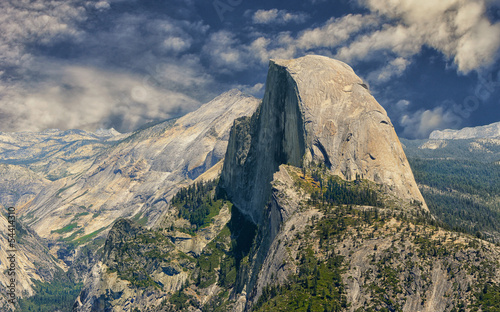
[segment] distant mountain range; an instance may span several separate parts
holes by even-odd
[[[500,138],[500,122],[496,122],[491,124],[482,126],[474,127],[468,127],[458,130],[447,129],[445,130],[435,130],[430,134],[429,139],[467,139],[490,138]]]
[[[18,222],[34,230],[45,250],[38,253],[29,251],[40,247],[29,247],[23,262],[19,262],[20,272],[28,272],[19,277],[19,294],[29,295],[34,293],[34,281],[51,282],[54,275],[44,273],[68,270],[74,281],[82,281],[91,267],[96,252],[102,247],[108,230],[118,218],[131,218],[142,224],[152,224],[165,209],[170,198],[180,187],[191,184],[195,179],[213,179],[219,172],[227,145],[230,129],[235,119],[253,113],[260,100],[232,89],[196,110],[178,119],[165,121],[131,133],[121,134],[113,129],[99,130],[94,133],[81,130],[60,130],[54,129],[38,132],[0,133],[0,207],[16,207]],[[3,247],[0,251],[0,260],[3,264],[7,256]],[[0,278],[0,291],[2,286],[4,281]],[[45,257],[54,260],[46,262]]]

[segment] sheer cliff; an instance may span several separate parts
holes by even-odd
[[[222,171],[219,179],[182,188],[171,200],[154,227],[147,229],[129,220],[116,221],[108,236],[103,259],[94,268],[75,305],[75,311],[357,311],[485,311],[496,306],[500,295],[500,247],[473,236],[452,231],[430,215],[416,184],[401,145],[385,112],[348,65],[320,56],[306,56],[297,60],[271,60],[264,99],[253,115],[236,118],[230,133]]]
[[[15,206],[18,218],[37,235],[37,240],[23,240],[27,248],[39,248],[40,257],[32,253],[20,260],[28,272],[19,286],[19,291],[28,296],[33,295],[35,282],[51,282],[51,278],[40,277],[35,268],[44,261],[51,265],[51,270],[59,272],[63,268],[77,282],[83,281],[87,273],[97,261],[107,234],[115,220],[121,217],[134,219],[142,224],[153,224],[166,209],[168,200],[180,188],[191,183],[200,176],[208,180],[220,172],[231,126],[235,118],[253,114],[260,100],[231,89],[198,109],[176,120],[170,120],[149,126],[127,135],[119,135],[113,131],[99,131],[94,134],[79,130],[49,130],[39,133],[0,133],[0,207]],[[0,280],[0,287],[7,287],[6,280]],[[2,253],[0,260],[4,263],[5,258]],[[43,260],[52,259],[53,263]]]
[[[251,117],[239,119],[235,123],[222,173],[222,184],[236,205],[257,223],[261,220],[262,209],[269,197],[272,174],[277,171],[280,164],[289,164],[300,167],[315,163],[324,163],[332,174],[351,180],[359,177],[385,185],[398,197],[408,202],[419,201],[425,211],[427,208],[414,180],[410,167],[394,129],[385,111],[370,94],[367,87],[348,65],[339,61],[320,56],[306,56],[295,60],[271,60],[268,75],[265,94],[261,105],[256,113]]]

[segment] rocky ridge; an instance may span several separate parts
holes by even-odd
[[[407,218],[399,208],[378,208],[367,206],[331,206],[319,204],[310,197],[318,187],[313,177],[306,175],[304,179],[299,168],[281,165],[273,180],[272,198],[265,211],[266,220],[257,239],[259,248],[250,256],[251,267],[245,294],[239,301],[246,302],[242,310],[270,311],[275,307],[280,311],[285,311],[296,304],[304,310],[308,304],[294,302],[291,292],[295,291],[292,285],[299,282],[301,274],[311,274],[311,270],[334,260],[337,264],[339,277],[334,281],[339,287],[338,307],[342,311],[378,310],[385,308],[400,311],[448,311],[459,305],[472,307],[477,301],[473,293],[480,291],[485,284],[492,282],[498,285],[500,278],[498,258],[500,251],[499,247],[466,235],[445,231],[433,225],[432,219]],[[308,299],[316,309],[328,306],[328,300],[317,291],[317,300],[314,296]],[[304,264],[312,265],[310,271],[305,270]]]
[[[500,275],[497,246],[467,235],[444,230],[430,215],[413,178],[411,170],[388,118],[349,67],[342,63],[322,57],[310,56],[296,60],[271,62],[264,100],[253,116],[237,118],[231,130],[222,172],[215,190],[201,186],[182,189],[152,229],[146,230],[129,221],[119,221],[114,225],[106,242],[106,255],[93,272],[75,307],[75,311],[107,309],[114,311],[287,311],[293,310],[330,311],[392,310],[405,311],[449,311],[455,308],[491,307],[490,296],[496,296]],[[321,83],[325,77],[335,79],[327,86]],[[169,279],[161,277],[168,272]]]
[[[138,132],[115,144],[96,157],[85,172],[55,181],[35,197],[30,205],[23,210],[26,222],[35,229],[40,236],[52,239],[67,238],[73,235],[74,239],[105,229],[116,219],[122,217],[136,217],[151,225],[165,208],[169,196],[173,195],[180,186],[188,184],[198,176],[215,165],[223,158],[229,134],[229,129],[234,119],[252,113],[259,101],[236,91],[229,91],[193,112],[177,120],[167,121]],[[56,231],[74,223],[73,230],[60,233]],[[74,215],[81,215],[76,220]]]
[[[290,164],[298,167],[316,163],[324,163],[332,174],[351,180],[360,177],[385,185],[399,197],[408,201],[417,201],[422,203],[423,210],[427,208],[414,180],[412,172],[394,129],[385,111],[370,94],[366,86],[348,65],[339,61],[320,56],[307,56],[293,60],[271,60],[266,85],[266,90],[263,101],[257,112],[250,118],[243,118],[236,121],[231,138],[221,177],[223,185],[236,205],[256,222],[260,222],[262,209],[270,195],[269,183],[280,164]]]
[[[16,240],[14,244],[16,252],[9,252],[9,238],[13,238],[9,235],[9,221],[7,217],[0,213],[0,243],[2,247],[0,250],[0,262],[5,270],[0,276],[0,289],[1,293],[0,308],[4,311],[13,311],[13,306],[7,303],[7,288],[10,283],[10,278],[14,277],[16,281],[16,299],[32,296],[35,292],[33,281],[46,282],[52,282],[57,272],[61,272],[65,269],[65,265],[49,253],[47,247],[36,233],[27,227],[20,221],[16,219]],[[13,276],[7,274],[7,269],[11,262],[9,258],[13,253],[15,256],[15,267]]]
[[[496,122],[488,125],[473,127],[468,127],[458,130],[447,129],[443,130],[436,130],[430,133],[429,139],[434,140],[443,139],[447,140],[468,139],[500,139],[500,122]]]
[[[169,199],[182,185],[188,185],[200,175],[209,180],[219,173],[229,137],[229,131],[234,119],[254,112],[259,100],[233,89],[180,119],[166,121],[126,135],[121,135],[112,130],[100,131],[93,133],[77,130],[48,130],[41,133],[1,133],[0,138],[2,151],[0,159],[0,203],[4,208],[15,205],[20,219],[39,236],[39,243],[51,252],[40,252],[65,261],[57,263],[77,281],[83,281],[87,273],[98,260],[98,252],[103,246],[106,235],[114,221],[121,217],[132,218],[142,224],[153,224],[165,210]],[[32,294],[32,286],[26,286],[25,290]],[[32,261],[38,261],[36,257],[31,257]],[[27,283],[32,285],[32,281],[28,278]],[[27,266],[34,266],[29,260]]]

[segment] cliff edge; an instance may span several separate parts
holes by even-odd
[[[271,60],[270,62],[264,98],[257,112],[251,117],[244,117],[236,120],[232,129],[222,173],[222,184],[234,203],[257,224],[261,221],[262,209],[270,196],[272,175],[276,172],[281,164],[290,164],[296,166],[309,166],[313,164],[324,164],[332,174],[337,175],[347,180],[362,178],[384,185],[396,196],[408,202],[417,201],[422,203],[422,209],[428,209],[414,179],[412,172],[393,126],[384,109],[373,97],[364,83],[346,63],[321,56],[306,56],[297,59],[289,60]]]

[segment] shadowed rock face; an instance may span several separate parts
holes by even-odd
[[[54,231],[73,223],[78,223],[73,231],[81,231],[77,238],[108,227],[118,218],[139,215],[148,218],[149,225],[153,223],[167,207],[167,201],[182,186],[190,183],[211,168],[217,169],[216,165],[224,156],[231,127],[235,118],[252,114],[261,101],[232,89],[194,111],[176,120],[166,121],[138,131],[125,139],[101,149],[97,152],[85,154],[86,158],[71,175],[52,181],[28,181],[29,176],[22,171],[8,168],[3,171],[0,165],[0,172],[8,172],[9,176],[0,179],[0,205],[7,201],[30,201],[21,213],[29,216],[26,222],[42,237],[55,240],[72,235],[71,232],[58,233]],[[15,185],[28,185],[38,193],[31,191],[26,195],[21,193],[20,199],[9,196],[2,190],[9,187],[7,183],[15,177],[14,173],[18,175],[23,174],[22,179]],[[69,140],[61,134],[62,140]],[[84,214],[75,219],[75,215]]]
[[[270,196],[270,183],[273,173],[277,171],[280,164],[288,163],[300,167],[302,160],[307,164],[313,161],[324,163],[332,173],[351,181],[358,176],[385,185],[397,196],[407,201],[417,200],[423,203],[423,210],[427,208],[414,180],[411,170],[398,138],[386,112],[369,92],[368,88],[347,64],[323,56],[306,56],[292,60],[271,60],[266,85],[266,90],[263,101],[258,111],[250,118],[243,118],[236,121],[231,134],[222,174],[223,185],[235,204],[258,224],[260,220],[262,208]]]

